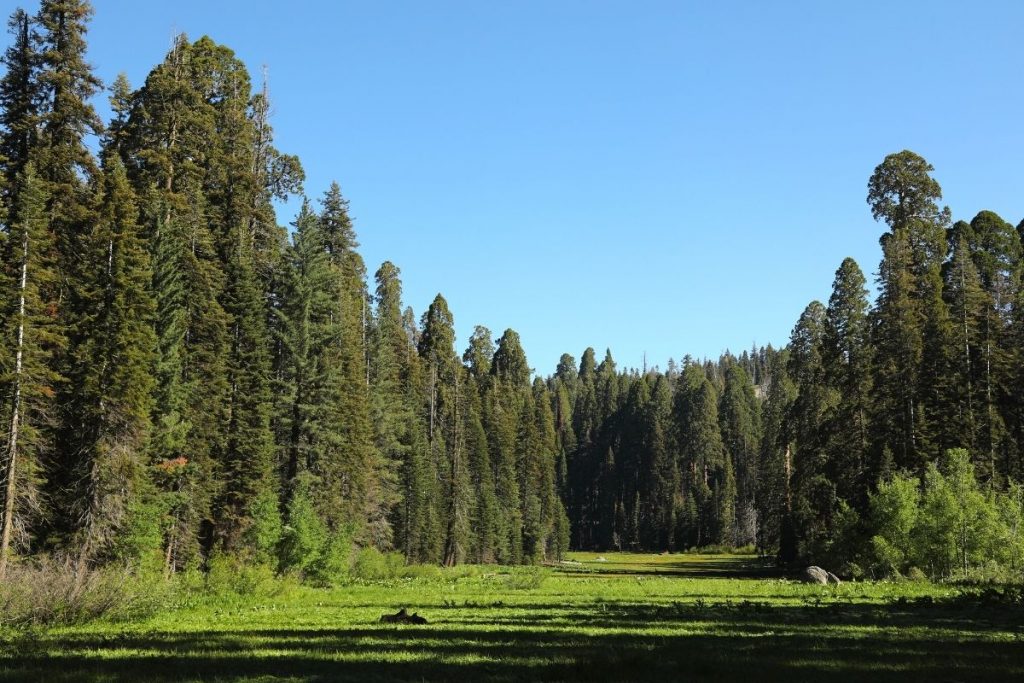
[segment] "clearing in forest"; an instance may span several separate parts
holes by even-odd
[[[840,586],[807,586],[774,575],[753,556],[676,554],[573,553],[555,568],[460,567],[376,582],[356,581],[335,589],[313,589],[279,581],[238,587],[242,593],[197,594],[179,599],[174,609],[128,623],[93,623],[74,627],[0,632],[0,680],[303,681],[479,680],[678,681],[708,680],[787,681],[1024,680],[1024,617],[1020,590],[967,588],[923,582],[845,583]],[[380,623],[380,616],[403,607],[425,616],[430,623],[419,625]]]

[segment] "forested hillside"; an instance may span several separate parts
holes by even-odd
[[[566,354],[548,377],[530,367],[517,333],[477,327],[470,340],[456,340],[453,313],[440,293],[420,315],[403,305],[400,268],[389,261],[368,271],[341,187],[317,188],[288,226],[277,223],[274,200],[305,196],[300,159],[275,149],[266,90],[229,49],[204,36],[194,42],[183,35],[138,88],[122,77],[105,89],[88,66],[86,37],[91,8],[81,0],[43,0],[35,15],[18,9],[12,14],[0,91],[0,378],[1,576],[11,561],[59,553],[85,563],[129,562],[177,573],[223,554],[331,580],[360,546],[399,550],[411,563],[540,563],[570,548],[676,550],[713,545],[755,547],[767,555],[895,573],[917,566],[937,575],[992,563],[1018,568],[1024,560],[1024,440],[1024,229],[988,211],[955,223],[928,162],[908,150],[890,155],[869,176],[867,209],[883,225],[877,299],[871,303],[867,276],[851,258],[840,263],[828,303],[811,302],[796,322],[789,344],[643,370],[618,368],[610,353]],[[106,92],[114,118],[102,123],[93,102]]]

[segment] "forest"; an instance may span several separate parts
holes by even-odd
[[[568,354],[546,375],[530,367],[518,333],[477,327],[469,340],[456,339],[453,313],[441,293],[419,314],[404,304],[398,264],[365,264],[341,186],[306,190],[300,159],[275,148],[267,89],[225,45],[181,35],[140,85],[100,82],[88,62],[86,37],[92,9],[85,0],[42,0],[36,13],[18,9],[11,15],[0,90],[0,500],[0,578],[10,566],[59,555],[86,566],[129,565],[172,576],[229,557],[329,585],[345,574],[359,548],[400,553],[408,564],[533,564],[556,561],[570,550],[682,551],[693,548],[750,548],[785,565],[823,563],[846,577],[1019,575],[1024,560],[1024,229],[987,210],[956,221],[927,160],[907,149],[888,155],[868,174],[866,215],[878,221],[882,256],[873,284],[852,258],[839,263],[829,301],[808,303],[784,348],[760,347],[711,359],[685,357],[662,368],[619,368],[610,351]],[[287,226],[278,223],[275,201],[299,197],[302,208]],[[93,102],[109,96],[113,119],[101,122]]]

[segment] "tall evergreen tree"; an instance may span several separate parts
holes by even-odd
[[[701,366],[691,362],[686,365],[677,394],[675,412],[676,430],[679,447],[679,467],[682,474],[685,511],[680,517],[677,533],[679,547],[701,546],[713,543],[727,543],[732,540],[734,529],[735,482],[722,441],[719,423],[717,392]]]
[[[831,295],[826,309],[822,343],[823,381],[837,393],[838,400],[826,429],[829,442],[825,447],[828,454],[827,472],[841,498],[862,510],[866,510],[866,496],[870,482],[874,480],[870,473],[877,475],[877,463],[871,463],[869,415],[871,411],[872,353],[866,284],[863,274],[854,260],[847,257],[836,272]]]
[[[945,251],[945,227],[949,221],[949,208],[940,209],[937,203],[942,197],[940,185],[929,175],[933,167],[910,150],[888,155],[875,170],[868,183],[868,201],[874,217],[887,223],[891,230],[882,236],[883,259],[879,271],[880,292],[875,322],[878,343],[876,386],[878,390],[878,452],[891,451],[901,467],[920,468],[927,457],[936,455],[942,444],[936,430],[951,411],[945,399],[943,381],[948,375],[949,336],[951,332],[947,309],[941,299],[941,266]]]
[[[73,417],[74,434],[64,442],[70,446],[72,481],[78,484],[68,497],[71,526],[81,536],[78,546],[83,557],[103,556],[117,550],[118,543],[135,537],[131,526],[149,522],[141,519],[148,480],[148,444],[153,397],[156,338],[152,324],[155,306],[150,290],[152,276],[149,254],[140,233],[138,210],[123,167],[115,153],[108,151],[104,159],[102,195],[97,221],[91,232],[82,239],[86,261],[74,294],[81,313],[74,336],[68,380],[74,390],[64,410]],[[121,549],[135,552],[157,549],[136,547]]]
[[[3,181],[0,185],[0,205],[11,209],[14,202],[12,194],[17,186],[16,182],[29,160],[31,152],[38,142],[39,125],[43,103],[43,91],[38,74],[40,63],[36,30],[33,20],[24,10],[16,9],[7,22],[13,41],[0,60],[4,68],[4,74],[0,82],[0,166],[3,170]]]
[[[725,387],[721,398],[719,415],[723,445],[734,472],[736,489],[735,514],[736,524],[734,537],[729,541],[735,546],[753,544],[756,538],[757,526],[755,498],[758,458],[760,450],[761,428],[760,406],[754,392],[754,387],[748,374],[738,362],[728,362],[725,372]]]
[[[340,318],[342,334],[338,360],[342,369],[342,386],[339,405],[340,419],[345,426],[341,435],[344,460],[336,463],[336,471],[332,478],[347,522],[355,525],[357,539],[384,547],[389,546],[392,540],[388,511],[394,489],[391,469],[375,446],[368,382],[369,297],[365,282],[365,265],[357,250],[358,244],[346,202],[335,182],[324,195],[320,217],[330,262],[340,278],[341,288],[337,314]]]
[[[432,465],[442,486],[441,499],[437,501],[439,518],[443,520],[442,563],[449,566],[461,561],[470,547],[471,495],[462,420],[463,404],[466,390],[462,366],[458,363],[454,350],[454,320],[443,296],[437,295],[424,315],[419,350],[425,366],[428,391],[427,401],[428,433]]]
[[[28,548],[43,519],[43,506],[39,492],[46,461],[54,456],[56,416],[55,394],[63,379],[56,369],[56,360],[66,348],[64,329],[54,314],[60,295],[57,240],[50,228],[47,211],[47,184],[36,175],[32,162],[23,168],[17,180],[19,188],[8,220],[9,232],[5,253],[3,335],[5,352],[3,356],[4,422],[7,432],[3,454],[3,505],[0,523],[0,577],[4,574],[12,547],[24,551]]]

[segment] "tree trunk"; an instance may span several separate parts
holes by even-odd
[[[7,451],[5,501],[0,538],[0,579],[5,575],[8,560],[13,522],[15,497],[17,493],[16,482],[16,472],[20,423],[21,377],[22,373],[25,317],[25,292],[27,281],[28,249],[28,233],[23,236],[23,256],[19,289],[18,328],[15,359],[14,385],[11,421]]]

